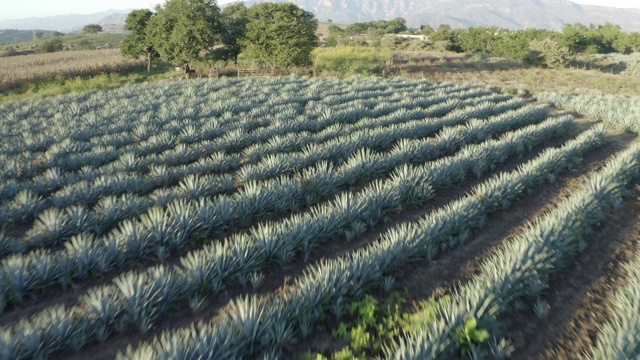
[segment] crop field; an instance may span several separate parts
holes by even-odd
[[[144,61],[136,60],[128,60],[122,57],[119,49],[105,49],[101,50],[65,51],[51,53],[23,55],[2,58],[0,65],[0,90],[17,86],[21,84],[37,82],[59,76],[88,76],[108,72],[119,72],[144,67]]]
[[[0,359],[368,359],[545,358],[621,359],[636,356],[640,331],[640,193],[636,187],[640,174],[640,149],[634,133],[618,129],[615,121],[587,119],[530,98],[510,97],[478,86],[378,78],[320,79],[291,78],[202,80],[140,85],[0,107],[0,264]]]

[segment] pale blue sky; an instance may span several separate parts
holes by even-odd
[[[106,0],[102,1],[86,0],[0,0],[0,8],[3,10],[0,13],[0,20],[5,19],[32,17],[40,17],[71,13],[80,14],[87,14],[110,9],[145,8],[150,8],[159,3],[163,3],[165,0]],[[636,7],[640,8],[640,0],[572,0],[576,3],[587,4],[623,7]],[[219,4],[230,2],[233,0],[218,0]]]
[[[65,14],[88,14],[111,9],[146,8],[151,8],[157,4],[166,2],[163,0],[105,0],[101,1],[91,0],[0,0],[0,20],[7,19],[34,17],[41,17]],[[219,4],[231,2],[234,0],[218,0]]]

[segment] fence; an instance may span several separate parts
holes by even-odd
[[[293,74],[304,75],[308,75],[312,76],[313,72],[308,70],[302,69],[283,69],[279,68],[271,69],[266,68],[258,69],[242,69],[238,68],[238,77],[260,77],[283,76],[287,76]]]

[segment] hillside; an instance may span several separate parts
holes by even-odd
[[[0,30],[0,44],[12,43],[24,41],[32,40],[36,39],[36,32],[42,32],[45,38],[51,37],[53,31],[37,30],[23,30],[9,29]]]
[[[46,17],[37,17],[18,19],[9,19],[0,21],[0,29],[17,29],[21,30],[42,29],[52,30],[64,32],[69,32],[81,28],[85,25],[89,24],[114,25],[122,25],[128,13],[134,9],[125,9],[123,10],[108,10],[91,14],[69,14]]]
[[[405,18],[409,26],[418,27],[424,24],[436,27],[442,24],[448,24],[454,27],[463,27],[489,25],[512,29],[517,29],[531,27],[561,30],[564,24],[580,23],[587,24],[591,23],[598,24],[609,22],[620,24],[625,31],[640,31],[640,9],[622,9],[610,7],[581,5],[565,0],[269,0],[275,2],[292,2],[315,14],[320,21],[331,19],[334,23],[346,24],[381,19],[389,20],[397,17]],[[12,19],[0,21],[0,29],[18,29],[22,30],[45,29],[65,32],[78,31],[86,24],[98,23],[111,32],[121,32],[126,16],[132,9],[110,10],[86,15],[70,14],[39,18]],[[244,2],[249,6],[267,0],[249,0]]]
[[[448,24],[454,27],[463,27],[489,25],[512,29],[532,27],[561,30],[564,24],[579,23],[587,24],[592,23],[599,24],[609,21],[620,25],[626,30],[640,30],[640,9],[625,9],[597,6],[585,6],[564,0],[290,0],[296,4],[316,14],[317,18],[322,21],[329,19],[336,23],[349,23],[383,19],[388,20],[398,17],[405,18],[409,26],[416,27],[423,24],[434,26]],[[250,5],[263,0],[248,0],[246,5]],[[273,0],[277,2],[291,1],[289,0]]]

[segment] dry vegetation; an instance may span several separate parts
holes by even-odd
[[[505,88],[515,90],[520,89],[535,92],[552,90],[599,95],[608,94],[615,95],[636,96],[640,95],[640,78],[636,77],[607,73],[596,70],[570,68],[566,69],[550,69],[527,66],[521,63],[504,59],[492,58],[484,58],[479,55],[435,52],[417,52],[397,52],[394,61],[394,74],[400,75],[411,78],[423,78],[438,82],[447,81]]]
[[[119,49],[106,49],[102,50],[70,51],[9,57],[3,58],[0,64],[0,89],[6,89],[26,83],[38,82],[58,76],[89,76],[106,72],[120,72],[144,66],[143,61],[128,60],[122,57]]]

